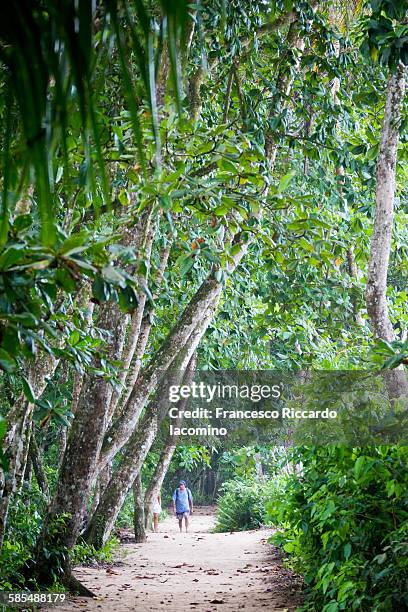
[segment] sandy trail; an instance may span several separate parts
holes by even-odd
[[[56,608],[62,612],[75,610],[121,612],[136,610],[145,612],[163,610],[172,612],[195,611],[205,612],[267,609],[273,611],[294,611],[301,601],[299,580],[295,579],[289,570],[284,569],[277,549],[265,542],[270,533],[266,530],[220,534],[209,533],[215,522],[212,508],[199,508],[193,514],[189,534],[179,534],[176,519],[171,516],[160,524],[160,534],[148,534],[148,540],[145,544],[126,543],[121,546],[117,564],[109,568],[78,567],[74,574],[98,596],[94,599],[75,597]]]

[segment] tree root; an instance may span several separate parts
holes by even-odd
[[[73,575],[71,571],[67,571],[62,579],[62,583],[67,589],[70,593],[75,594],[82,596],[89,597],[96,597],[96,594],[91,591],[84,585]]]

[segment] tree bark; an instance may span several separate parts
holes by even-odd
[[[61,467],[55,495],[36,544],[31,570],[36,576],[41,584],[47,584],[52,578],[55,559],[46,552],[49,550],[71,550],[80,534],[85,515],[86,505],[89,498],[94,480],[95,469],[101,446],[106,417],[106,409],[108,405],[108,386],[99,384],[98,379],[88,377],[84,383],[76,416],[72,426],[67,447]],[[70,580],[71,572],[68,554],[62,555],[60,562],[63,579]],[[59,529],[54,528],[58,523]]]
[[[150,311],[144,314],[146,299],[141,302],[143,308],[141,311],[137,310],[131,318],[130,329],[128,333],[128,338],[122,356],[123,370],[120,382],[123,386],[123,391],[119,394],[113,395],[110,408],[110,413],[109,426],[113,416],[120,419],[121,413],[121,409],[127,402],[138,377],[151,329],[154,312]],[[167,266],[171,248],[171,243],[164,248],[161,254],[160,263],[155,280],[159,285],[163,279],[164,272]],[[153,299],[157,299],[157,294],[153,294]],[[117,408],[119,414],[114,415]]]
[[[149,484],[145,492],[144,501],[145,527],[148,528],[151,523],[152,515],[152,510],[153,504],[159,494],[177,445],[176,439],[169,433]],[[175,421],[174,426],[180,427],[181,419]]]
[[[23,477],[27,461],[31,432],[33,404],[28,402],[23,394],[16,401],[14,406],[7,416],[8,428],[3,444],[4,452],[8,462],[8,471],[7,479],[0,468],[0,481],[1,485],[0,496],[0,548],[2,547],[6,530],[9,507],[12,496],[19,486]],[[41,396],[47,384],[47,376],[53,373],[57,365],[57,361],[52,356],[41,354],[41,362],[36,361],[35,367],[30,368],[29,378],[36,399]]]
[[[367,279],[366,296],[367,309],[373,332],[375,336],[389,342],[394,341],[394,331],[389,315],[386,293],[387,289],[387,280],[393,228],[395,184],[397,153],[402,106],[405,90],[406,70],[404,65],[400,63],[396,71],[389,76],[387,88],[387,97],[384,112],[380,145],[376,171],[376,207],[373,228]]]
[[[179,353],[184,348],[200,322],[208,318],[209,309],[214,313],[221,291],[222,285],[211,276],[204,281],[195,295],[186,307],[180,319],[169,334],[152,361],[143,373],[139,377],[137,383],[133,389],[119,419],[115,421],[106,433],[101,453],[100,468],[113,458],[129,439],[134,429],[140,414],[151,392],[155,389],[162,379],[166,370],[170,367]],[[203,329],[198,341],[199,342],[206,329]]]
[[[390,74],[387,86],[387,93],[376,172],[376,207],[371,242],[366,291],[366,304],[372,330],[376,337],[388,342],[395,340],[395,335],[392,323],[390,319],[387,300],[387,279],[392,239],[394,212],[394,203],[396,176],[397,148],[399,137],[399,131],[406,81],[406,68],[401,62],[394,73]],[[408,382],[404,369],[385,372],[385,382],[390,399],[404,398],[407,405],[408,391]]]
[[[37,443],[35,436],[35,432],[33,431],[31,436],[29,452],[29,457],[31,461],[34,471],[38,485],[48,503],[50,498],[48,482],[43,466],[42,461]]]
[[[145,517],[143,499],[143,490],[142,485],[141,472],[139,472],[134,481],[133,484],[134,514],[133,521],[134,519],[134,527],[135,541],[139,543],[145,542],[147,538],[145,530]]]
[[[196,360],[191,359],[190,355],[188,368],[183,379],[182,365],[181,361],[177,364],[178,369],[171,373],[165,383],[160,387],[152,404],[148,406],[129,440],[124,451],[123,459],[114,473],[108,486],[91,520],[86,535],[86,541],[99,549],[107,541],[114,526],[117,517],[128,493],[136,477],[140,472],[144,461],[155,439],[159,425],[166,416],[169,404],[168,389],[168,384],[179,384],[182,378],[188,385],[192,378]]]

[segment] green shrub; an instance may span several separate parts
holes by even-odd
[[[22,588],[24,585],[23,571],[25,563],[31,558],[33,548],[41,527],[41,519],[38,509],[41,502],[33,492],[32,500],[25,499],[22,494],[16,494],[10,507],[8,519],[8,527],[3,545],[0,552],[0,590],[4,589],[9,590],[13,588]]]
[[[293,459],[300,467],[300,473],[289,477],[283,495],[274,497],[268,505],[269,519],[282,529],[271,540],[281,545],[290,556],[292,567],[304,575],[309,595],[305,609],[332,612],[348,609],[375,612],[408,609],[408,490],[408,447],[347,448],[337,447],[296,448],[293,453]]]
[[[276,487],[277,481],[266,480],[253,478],[247,479],[239,479],[238,478],[225,482],[221,488],[221,494],[217,503],[216,524],[215,531],[219,532],[232,531],[240,531],[253,529],[257,529],[268,520],[265,509],[265,505],[270,496],[272,489]]]
[[[120,542],[118,538],[112,535],[103,546],[102,548],[98,549],[84,541],[80,541],[74,546],[72,560],[72,565],[82,565],[95,562],[104,563],[112,563],[114,559],[114,553],[118,550]]]

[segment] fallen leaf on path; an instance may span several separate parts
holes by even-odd
[[[221,604],[225,603],[224,600],[220,599],[213,599],[215,600],[210,600],[210,602],[208,603],[215,604]]]
[[[134,578],[139,579],[154,579],[155,577],[156,576],[141,575],[143,576],[137,575],[133,575]]]

